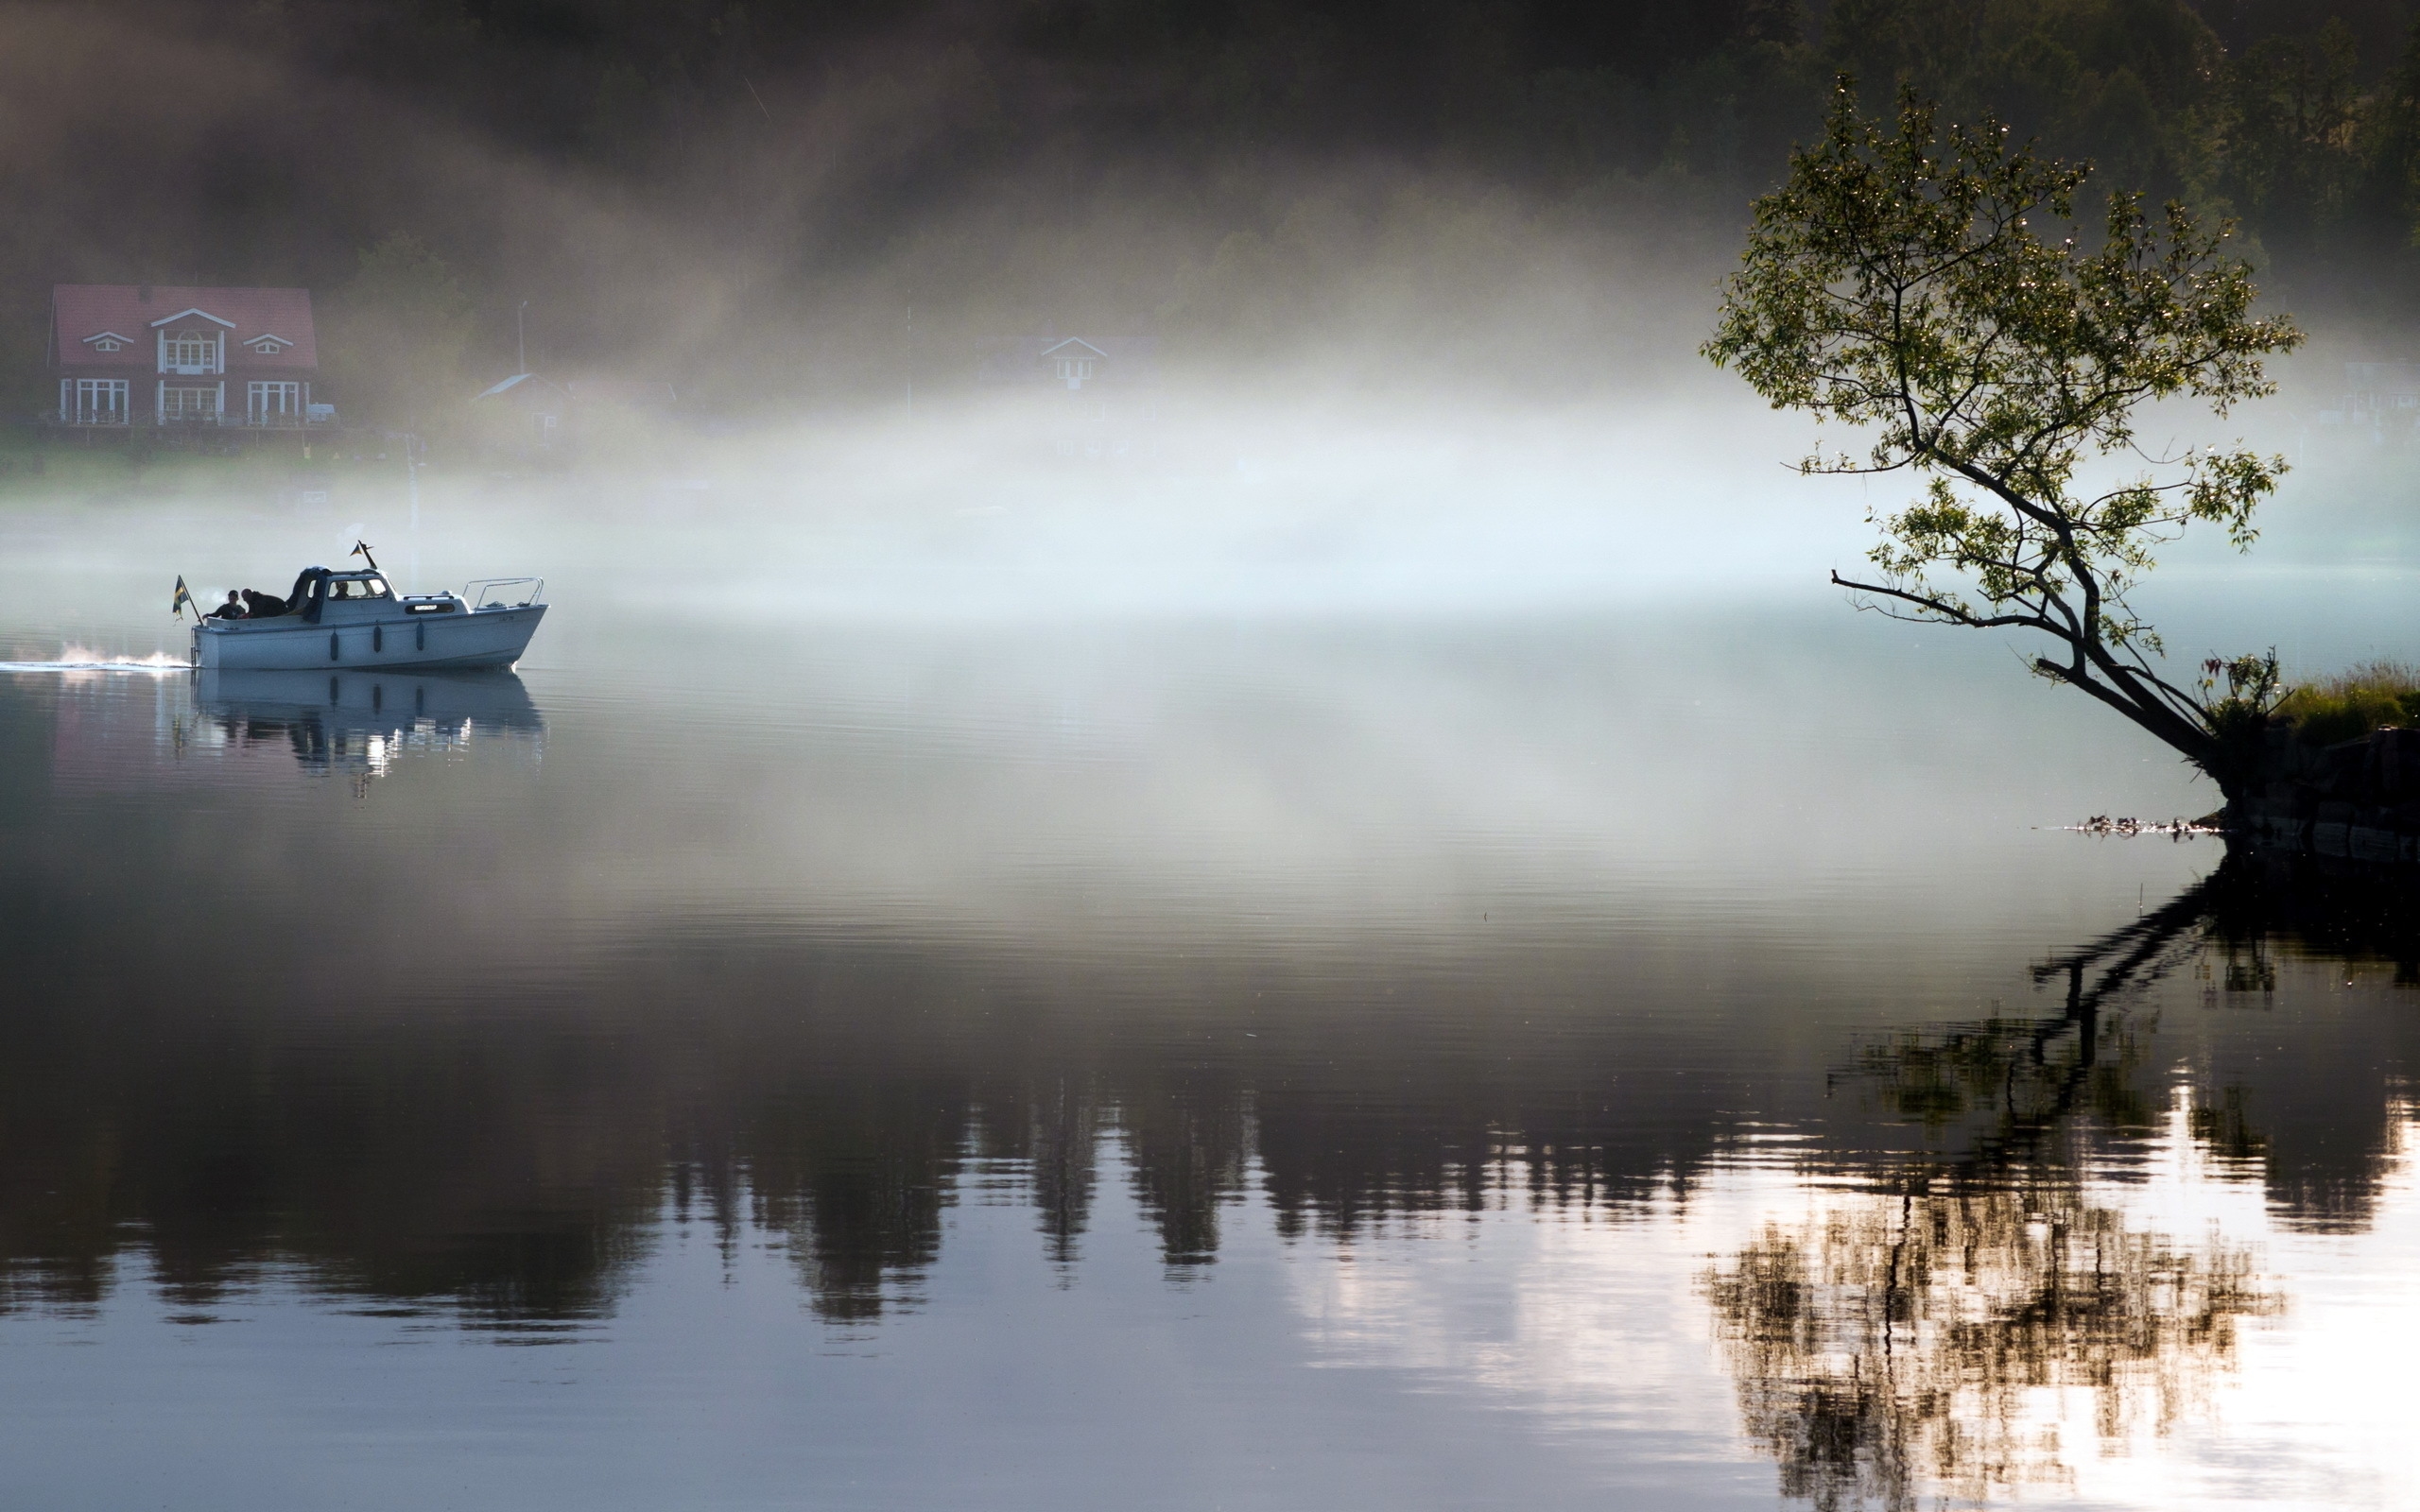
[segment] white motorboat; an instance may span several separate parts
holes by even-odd
[[[375,566],[358,572],[312,567],[302,574],[281,610],[236,619],[204,618],[192,632],[192,664],[202,669],[254,670],[508,667],[522,656],[545,611],[543,579],[528,577],[475,580],[462,592],[398,596]]]

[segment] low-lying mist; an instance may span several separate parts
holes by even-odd
[[[12,547],[0,570],[13,634],[60,635],[138,653],[183,644],[164,607],[179,575],[212,602],[231,587],[282,591],[302,565],[341,565],[358,539],[408,591],[513,572],[544,576],[562,612],[533,654],[587,614],[639,615],[655,624],[755,622],[776,636],[824,620],[1495,613],[1666,604],[1742,610],[1834,597],[1825,570],[1858,568],[1871,538],[1865,513],[1900,508],[1913,492],[1905,477],[1804,479],[1789,464],[1824,437],[1732,391],[1726,374],[1676,368],[1662,395],[1548,402],[1439,382],[1424,393],[1269,395],[1239,385],[1171,384],[1150,396],[1150,419],[1072,421],[1077,407],[972,394],[918,402],[706,436],[634,415],[535,465],[438,438],[407,463],[400,436],[357,435],[304,463],[285,456],[138,458],[106,448],[57,455],[43,475],[8,479]],[[2397,570],[2414,552],[2395,455],[2328,439],[2263,510],[2264,540],[2241,556],[2210,531],[2187,536],[2143,592],[2154,598],[2190,581],[2198,597],[2279,571],[2350,566]],[[2273,634],[2247,615],[2238,638]]]
[[[392,450],[315,458],[299,490],[294,469],[268,459],[184,459],[136,470],[113,454],[62,459],[42,479],[21,479],[9,621],[93,635],[176,637],[151,615],[159,586],[181,575],[199,593],[284,585],[302,565],[340,563],[358,537],[410,589],[510,572],[542,574],[564,611],[798,626],[821,618],[1480,611],[1601,603],[1613,596],[1798,576],[1854,548],[1855,514],[1821,509],[1776,462],[1790,435],[1756,409],[1711,397],[1636,406],[1547,405],[1432,394],[1424,401],[1280,404],[1197,392],[1159,395],[1157,418],[1070,442],[1027,404],[972,399],[761,430],[730,438],[603,435],[567,470],[497,466],[438,447],[416,466]],[[123,583],[121,602],[95,597],[94,581]]]

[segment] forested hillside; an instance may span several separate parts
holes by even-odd
[[[1748,198],[1772,180],[1841,69],[1879,103],[1904,79],[1942,96],[1953,119],[1993,109],[2057,151],[2095,159],[2102,180],[2239,215],[2266,288],[2321,331],[2356,328],[2387,348],[2420,316],[2420,50],[2406,0],[1857,0],[1601,4],[1406,0],[1029,0],[1026,3],[746,5],[718,0],[256,0],[251,4],[15,5],[0,11],[0,108],[10,215],[0,250],[10,388],[38,404],[46,285],[60,280],[301,282],[319,291],[330,332],[375,332],[386,349],[429,339],[409,369],[434,393],[510,369],[515,308],[526,299],[532,359],[560,368],[641,368],[724,403],[779,409],[850,401],[876,371],[918,371],[945,387],[988,340],[1046,326],[1163,334],[1178,358],[1366,376],[1445,366],[1490,380],[1560,386],[1622,383],[1622,360],[1703,319],[1692,301],[1735,252]],[[331,351],[331,382],[369,394],[363,339]]]

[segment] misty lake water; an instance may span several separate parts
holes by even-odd
[[[1270,1507],[2407,1504],[2420,1317],[2420,971],[2388,921],[2308,918],[2229,872],[2216,840],[2098,840],[2056,829],[2096,812],[2189,817],[2216,797],[2096,707],[2025,678],[2002,645],[1887,625],[1802,583],[1684,607],[1619,592],[1417,615],[1397,608],[791,616],[765,562],[549,570],[557,609],[517,675],[229,679],[48,665],[153,649],[166,571],[144,526],[82,551],[74,523],[25,527],[1,584],[0,931],[0,1503],[26,1508]],[[2253,625],[2317,660],[2420,628],[2408,575],[2318,571],[2263,577],[2221,617],[2185,574],[2172,604],[2185,646]]]

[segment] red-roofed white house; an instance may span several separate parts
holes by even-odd
[[[62,284],[54,286],[48,358],[58,376],[58,422],[82,426],[174,425],[297,426],[334,416],[323,404],[315,416],[310,386],[318,366],[310,294],[305,289],[181,286],[146,284]]]

